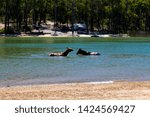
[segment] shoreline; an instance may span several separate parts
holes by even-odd
[[[77,32],[74,33],[74,35],[72,35],[72,32],[62,33],[64,32],[57,32],[56,35],[53,31],[52,33],[48,33],[38,34],[27,34],[23,33],[19,34],[0,34],[0,37],[94,37],[94,35],[92,34],[77,34]],[[127,34],[100,34],[95,37],[99,38],[103,38],[116,37],[120,37],[124,38],[131,37]]]
[[[150,99],[150,81],[136,81],[132,82],[122,81],[114,81],[116,82],[104,83],[99,83],[95,82],[91,83],[77,83],[57,84],[50,84],[40,85],[20,86],[4,87],[0,87],[0,99],[3,100],[98,100],[96,99],[103,100],[115,100],[113,99],[122,100],[129,100],[127,99],[134,100],[141,100],[145,99],[146,100]]]

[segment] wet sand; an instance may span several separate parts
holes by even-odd
[[[147,81],[143,82],[119,82],[98,84],[99,83],[93,84],[84,83],[62,84],[58,84],[40,85],[24,86],[6,87],[0,88],[0,99],[3,100],[49,100],[85,100],[89,99],[87,100],[105,99],[103,100],[122,99],[126,100],[129,99],[134,100],[138,99],[143,100],[143,99],[147,100],[150,99],[150,81]]]

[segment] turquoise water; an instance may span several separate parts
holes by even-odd
[[[80,82],[95,82],[120,80],[137,81],[141,81],[150,80],[150,38],[131,38],[125,39],[121,38],[119,39],[111,38],[113,39],[91,38],[31,38],[0,38],[0,86],[28,85],[33,84],[61,83]],[[64,51],[66,47],[70,47],[74,49],[74,51],[70,53],[67,57],[52,57],[48,56],[48,52],[59,52]],[[82,48],[88,51],[96,51],[102,54],[99,56],[77,56],[76,53],[78,48]]]

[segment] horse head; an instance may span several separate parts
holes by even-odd
[[[71,52],[74,50],[72,48],[68,48],[68,46],[65,52],[63,52],[61,56],[66,56]]]
[[[74,50],[72,48],[68,48],[68,46],[66,51],[70,52]]]

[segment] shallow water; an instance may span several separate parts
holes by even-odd
[[[87,38],[80,38],[82,39],[74,38],[0,38],[0,86],[26,85],[35,84],[59,83],[80,82],[94,82],[109,81],[120,80],[139,81],[150,80],[150,38],[141,38],[115,39]],[[66,47],[70,47],[74,49],[74,51],[70,53],[67,57],[52,57],[48,56],[48,52],[59,52],[64,51]],[[76,53],[78,48],[82,48],[88,51],[96,51],[102,54],[99,56],[77,56]]]

